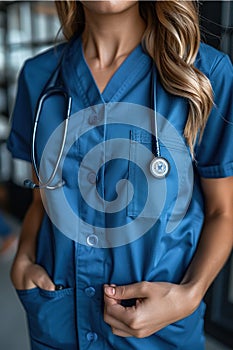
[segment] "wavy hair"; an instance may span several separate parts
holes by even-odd
[[[196,1],[175,0],[167,1],[139,1],[139,7],[141,15],[146,24],[146,28],[142,40],[142,44],[146,52],[151,56],[155,63],[158,70],[163,87],[171,94],[187,98],[189,105],[189,111],[188,116],[184,130],[184,136],[189,147],[192,155],[194,155],[194,146],[199,134],[199,140],[201,140],[206,123],[213,104],[213,96],[211,84],[208,78],[194,66],[200,43],[200,34],[198,12]],[[58,14],[61,24],[61,29],[66,39],[69,40],[74,36],[83,32],[85,24],[85,18],[83,8],[80,1],[59,1],[55,1]]]

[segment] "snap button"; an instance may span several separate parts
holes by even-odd
[[[93,297],[95,294],[96,293],[95,288],[90,286],[90,287],[85,288],[85,294],[89,297]]]
[[[93,342],[97,341],[98,337],[98,335],[94,332],[88,332],[86,336],[86,337],[89,342]]]
[[[96,235],[92,234],[88,236],[87,239],[87,244],[90,246],[96,246],[98,243],[98,237]]]
[[[92,184],[95,184],[96,182],[96,174],[94,172],[90,172],[87,177],[88,181]]]
[[[98,120],[98,119],[97,115],[93,114],[94,115],[90,115],[88,119],[88,121],[90,125],[94,125],[97,124]]]

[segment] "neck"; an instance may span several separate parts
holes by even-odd
[[[98,62],[98,67],[103,68],[110,67],[112,63],[120,58],[128,55],[140,42],[145,29],[145,24],[139,13],[139,8],[138,4],[136,4],[123,12],[115,14],[102,14],[96,13],[94,14],[86,8],[84,8],[85,16],[85,28],[82,37],[84,54],[87,59],[93,59]]]

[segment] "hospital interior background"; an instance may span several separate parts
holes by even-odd
[[[6,148],[6,141],[9,130],[9,120],[14,102],[18,72],[24,60],[49,47],[56,41],[62,40],[61,34],[57,36],[59,25],[55,11],[54,3],[49,1],[0,1],[0,250],[4,242],[4,225],[8,226],[9,236],[9,244],[0,252],[0,350],[29,350],[29,344],[25,317],[23,309],[19,303],[9,278],[9,270],[14,254],[21,222],[25,212],[31,200],[31,190],[23,188],[22,184],[24,179],[28,177],[30,166],[22,161],[12,160]],[[233,349],[233,260],[232,255],[206,296],[207,308],[206,318],[207,350],[222,350]],[[204,1],[200,4],[202,33],[204,41],[226,52],[233,60],[233,1]],[[2,218],[5,222],[2,226]]]

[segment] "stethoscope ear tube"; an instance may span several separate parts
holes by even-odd
[[[34,189],[39,187],[39,186],[29,179],[25,179],[27,180],[24,180],[24,187],[28,188],[29,189]]]

